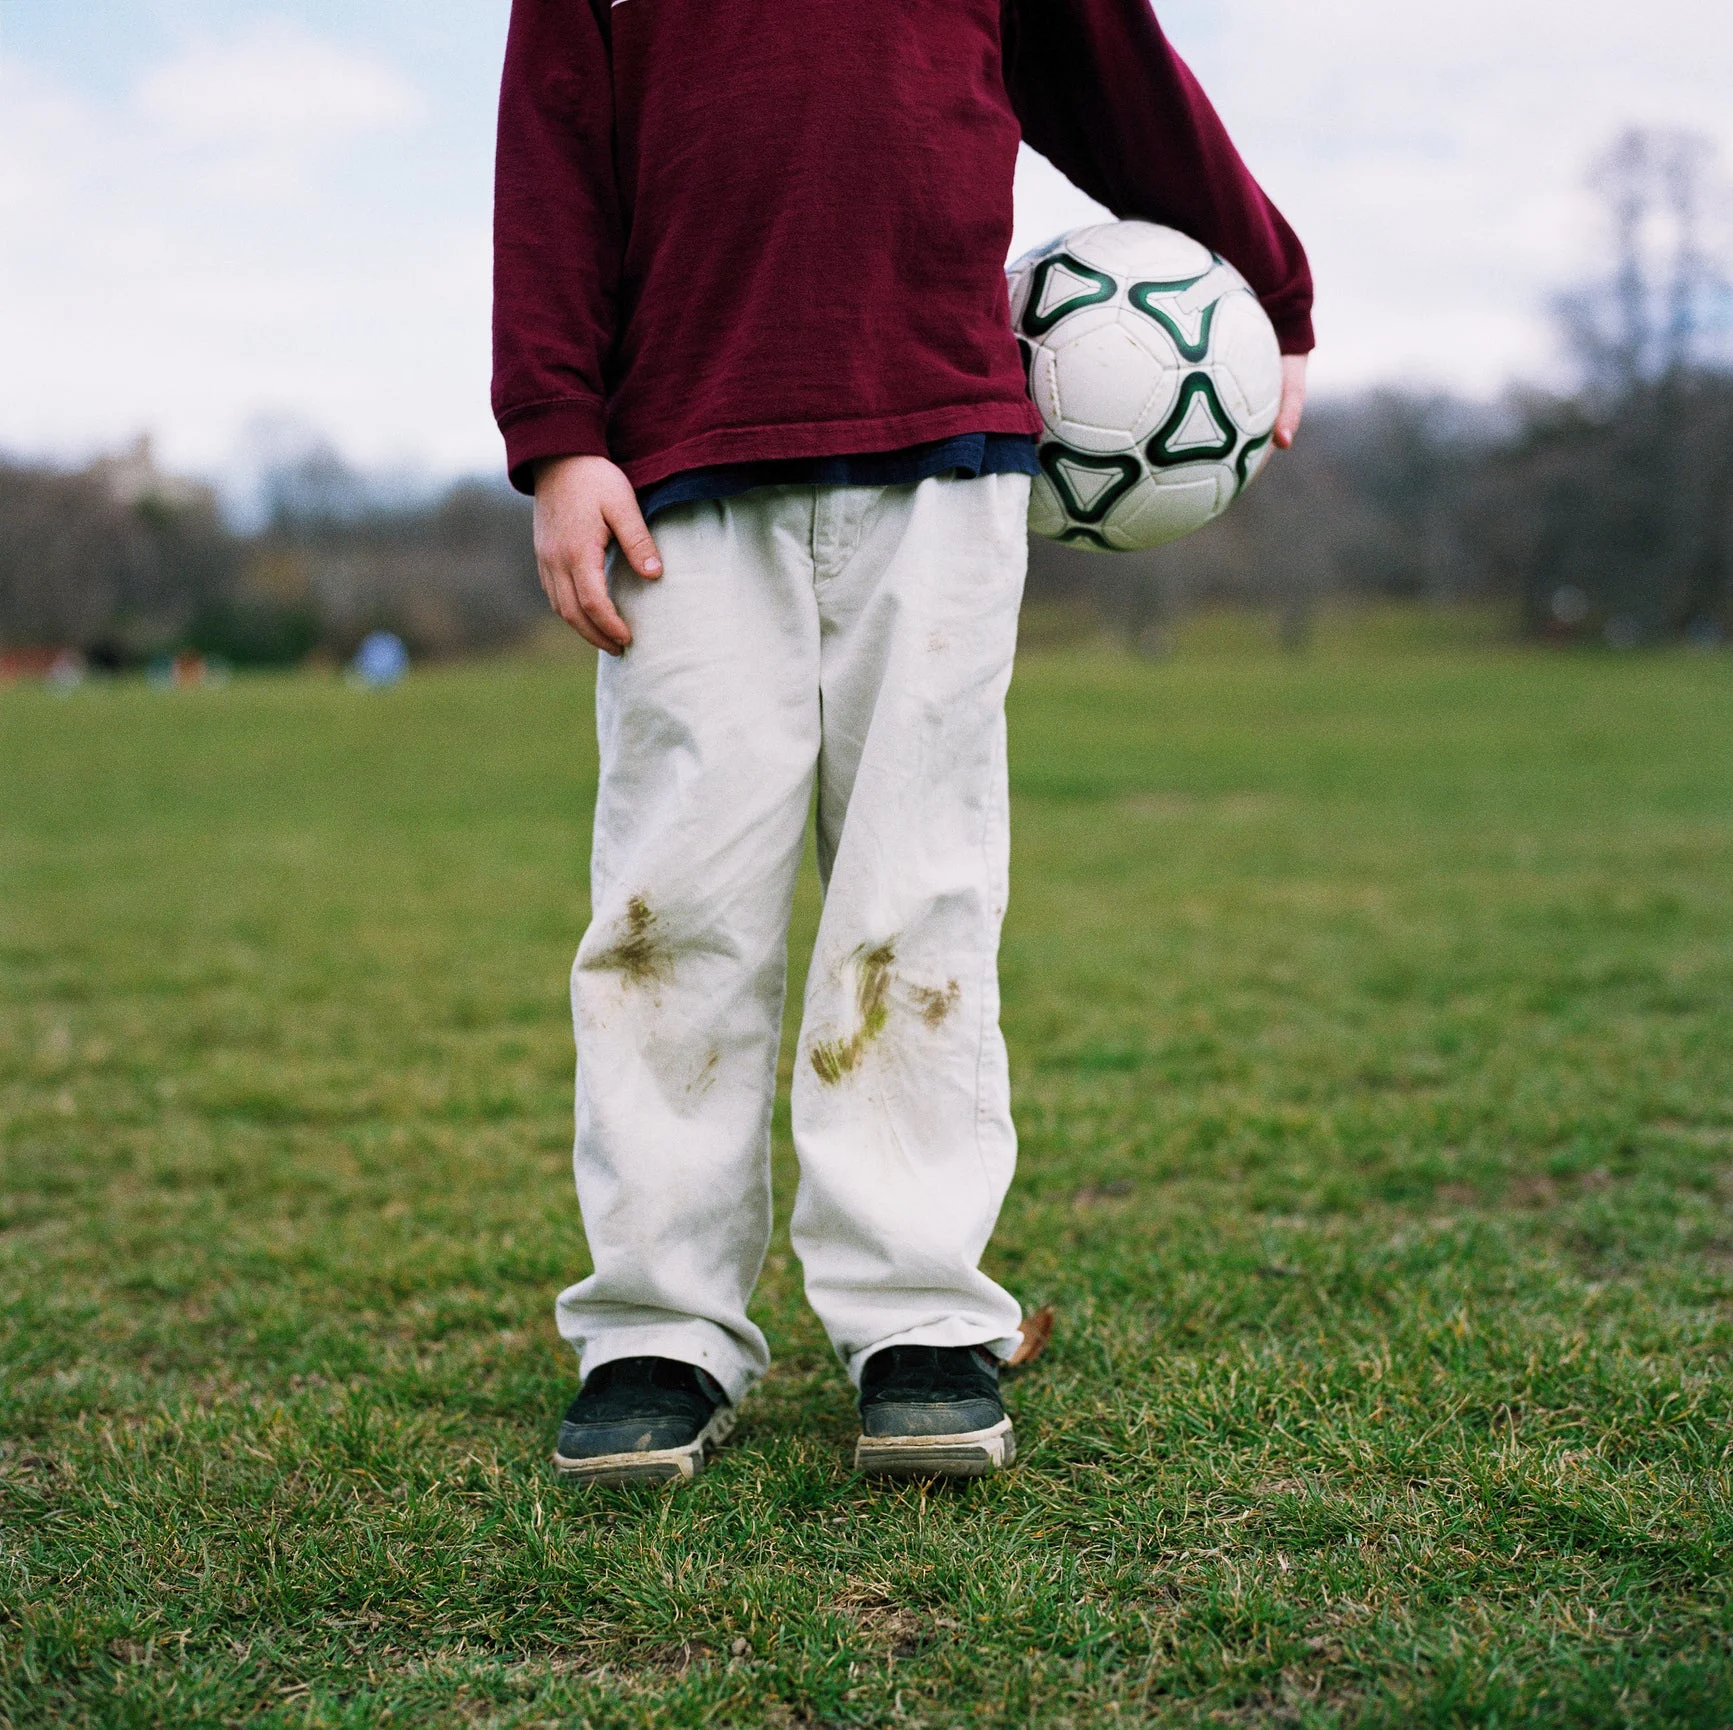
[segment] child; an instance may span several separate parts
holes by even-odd
[[[857,1466],[873,1472],[974,1475],[1008,1465],[1015,1449],[997,1371],[1019,1342],[1019,1304],[978,1267],[1012,1174],[1015,1148],[995,970],[1009,859],[1004,714],[1025,561],[1025,516],[1038,419],[1026,395],[1003,279],[1020,136],[1115,213],[1172,224],[1228,258],[1258,291],[1290,359],[1277,443],[1290,443],[1300,415],[1312,286],[1302,248],[1242,165],[1212,108],[1138,0],[515,0],[502,91],[496,221],[496,408],[515,485],[534,494],[540,576],[556,611],[604,654],[596,693],[601,767],[592,859],[593,915],[571,975],[578,1064],[575,1180],[596,1271],[558,1297],[558,1326],[581,1354],[582,1387],[559,1432],[557,1469],[591,1482],[692,1476],[731,1426],[738,1401],[769,1361],[746,1308],[771,1231],[769,1144],[791,899],[813,790],[825,901],[806,992],[791,1108],[801,1174],[792,1227],[809,1297],[861,1396]]]

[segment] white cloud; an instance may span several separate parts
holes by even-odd
[[[498,446],[487,409],[488,277],[487,206],[472,195],[418,205],[379,196],[411,178],[390,152],[415,157],[417,136],[331,136],[336,103],[326,104],[323,136],[217,134],[194,137],[144,102],[100,100],[68,89],[40,66],[0,61],[0,343],[0,445],[76,456],[152,428],[170,461],[209,471],[223,464],[240,429],[263,408],[294,412],[326,428],[360,458],[381,463],[417,452],[444,469],[492,463]],[[373,126],[406,109],[380,103],[366,111]],[[352,128],[364,113],[358,100],[340,111]]]
[[[285,21],[261,21],[248,31],[224,41],[191,41],[176,58],[149,70],[137,85],[133,104],[139,117],[187,140],[214,143],[333,141],[402,124],[420,117],[421,104],[414,89],[392,69]]]

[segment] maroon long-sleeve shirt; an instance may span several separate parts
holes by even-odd
[[[1010,328],[1003,267],[1012,232],[1012,179],[1020,136],[1113,212],[1174,225],[1227,257],[1259,293],[1287,353],[1311,348],[1311,279],[1301,244],[1247,171],[1213,109],[1142,0],[613,0],[514,0],[503,84],[497,171],[494,405],[514,479],[524,486],[540,457],[611,454],[638,487],[710,464],[888,451],[961,433],[1038,431]]]

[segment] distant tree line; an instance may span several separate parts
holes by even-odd
[[[121,669],[188,648],[244,666],[293,665],[316,653],[344,659],[371,630],[396,631],[418,657],[448,655],[509,644],[546,614],[535,570],[527,503],[500,482],[460,481],[430,497],[405,503],[383,495],[326,448],[314,447],[281,463],[263,476],[264,521],[242,533],[227,524],[212,490],[161,474],[143,440],[132,451],[76,472],[0,462],[0,647],[75,647],[97,666]]]
[[[1295,449],[1278,457],[1228,514],[1197,536],[1148,554],[1106,555],[1032,541],[1030,599],[1101,620],[1139,647],[1158,651],[1177,616],[1196,607],[1230,605],[1268,609],[1285,644],[1303,646],[1316,608],[1342,598],[1498,604],[1526,636],[1633,646],[1689,636],[1706,643],[1733,636],[1733,374],[1696,369],[1643,380],[1618,393],[1513,401],[1495,410],[1439,399],[1380,394],[1315,407]],[[500,484],[466,480],[420,502],[380,502],[360,478],[326,458],[275,478],[266,522],[247,534],[227,527],[212,495],[188,486],[117,487],[112,463],[74,473],[0,462],[0,646],[75,646],[96,664],[120,669],[184,647],[244,665],[289,665],[315,653],[343,659],[371,629],[395,630],[419,658],[510,645],[548,616],[536,577],[527,503]]]
[[[101,662],[119,667],[147,648],[179,646],[205,608],[235,587],[240,551],[222,524],[212,496],[185,484],[136,485],[153,472],[143,442],[130,456],[69,474],[49,467],[0,463],[0,646],[71,646]]]
[[[1713,232],[1709,148],[1690,134],[1629,132],[1596,167],[1613,234],[1611,273],[1561,301],[1557,313],[1578,363],[1579,385],[1566,395],[1515,397],[1493,408],[1438,397],[1376,393],[1314,407],[1295,450],[1278,456],[1228,515],[1191,539],[1145,555],[1100,555],[1037,541],[1031,547],[1031,598],[1104,617],[1140,648],[1158,649],[1179,610],[1216,603],[1269,608],[1285,643],[1303,646],[1314,608],[1333,596],[1497,603],[1529,637],[1635,646],[1687,636],[1710,643],[1733,635],[1733,289]],[[0,647],[73,647],[115,668],[188,647],[244,664],[290,664],[316,652],[342,658],[372,629],[395,630],[420,657],[510,644],[547,616],[536,577],[528,504],[499,482],[465,481],[412,499],[371,483],[322,444],[303,442],[264,465],[258,527],[240,533],[226,524],[211,490],[161,475],[146,444],[78,472],[0,462]]]
[[[1089,607],[1145,649],[1160,650],[1172,619],[1200,605],[1236,604],[1269,609],[1285,644],[1302,647],[1318,604],[1345,597],[1504,605],[1514,632],[1549,640],[1602,642],[1622,648],[1686,637],[1707,644],[1733,637],[1733,375],[1696,371],[1644,382],[1612,399],[1595,395],[1517,400],[1492,411],[1441,399],[1382,394],[1316,407],[1293,451],[1278,455],[1231,512],[1188,540],[1145,554],[1106,555],[1038,541],[1031,543],[1031,596]]]
[[[442,656],[509,645],[549,615],[536,573],[529,502],[498,480],[463,479],[421,499],[392,498],[347,466],[329,448],[317,447],[267,470],[263,479],[264,528],[250,540],[250,588],[253,595],[303,607],[323,647],[340,655],[372,630],[393,630],[417,656]]]

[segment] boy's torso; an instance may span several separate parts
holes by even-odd
[[[964,432],[1031,432],[1035,426],[1008,326],[1002,268],[1011,237],[1011,187],[1020,131],[1003,83],[998,0],[888,0],[868,9],[851,0],[771,0],[721,7],[692,0],[622,0],[608,8],[616,164],[625,230],[619,333],[609,375],[610,438],[640,486],[686,469],[736,460],[895,449]],[[765,404],[755,425],[740,422],[741,403]]]

